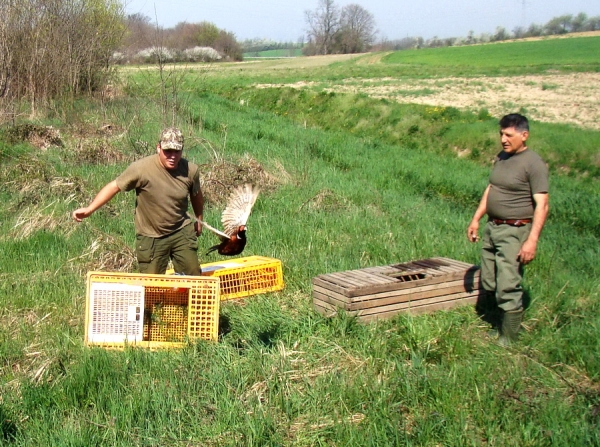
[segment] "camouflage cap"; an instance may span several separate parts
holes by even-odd
[[[170,149],[177,150],[183,150],[183,145],[184,139],[181,131],[174,127],[170,127],[163,130],[161,134],[160,141],[160,145],[162,149],[166,150]]]

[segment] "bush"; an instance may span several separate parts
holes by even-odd
[[[68,2],[60,0],[15,0],[0,3],[0,15],[4,18],[0,22],[0,97],[29,101],[34,108],[37,104],[66,94],[72,96],[101,89],[108,80],[111,56],[120,44],[124,32],[123,17],[123,6],[119,0],[72,0]]]

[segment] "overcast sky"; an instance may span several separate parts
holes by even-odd
[[[595,0],[384,0],[334,0],[339,7],[352,3],[358,4],[374,15],[379,39],[384,37],[391,40],[418,36],[429,39],[435,36],[440,38],[453,37],[465,37],[471,30],[477,35],[483,33],[493,33],[499,25],[510,32],[517,26],[528,27],[531,23],[544,24],[552,18],[566,14],[576,15],[582,11],[591,17],[600,15],[600,1]],[[318,0],[195,0],[126,0],[126,14],[141,13],[150,17],[152,21],[166,28],[172,27],[181,22],[196,23],[204,21],[212,22],[219,28],[233,33],[238,40],[262,38],[278,41],[297,41],[305,35],[307,28],[304,11],[317,9]]]

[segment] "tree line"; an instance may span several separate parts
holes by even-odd
[[[112,54],[121,43],[125,32],[122,3],[118,0],[3,0],[0,4],[0,87],[0,112],[7,115],[12,99],[24,99],[31,105],[32,113],[49,98],[69,96],[73,97],[85,92],[91,92],[104,85],[110,72]]]
[[[125,17],[125,24],[128,31],[125,36],[119,51],[115,56],[115,62],[122,63],[134,63],[155,62],[159,58],[165,61],[212,61],[221,60],[240,61],[243,57],[242,48],[233,33],[218,28],[215,24],[205,21],[198,23],[179,22],[174,28],[163,28],[153,23],[150,17],[140,14],[132,14]]]
[[[349,4],[341,8],[332,0],[319,0],[317,9],[305,11],[305,17],[308,28],[308,41],[303,49],[303,54],[308,56],[317,54],[358,53],[370,50],[375,40],[376,33],[374,16],[359,4]]]
[[[515,27],[511,33],[502,26],[497,27],[494,33],[483,33],[477,36],[472,30],[464,37],[458,37],[440,38],[436,36],[430,39],[426,40],[421,37],[408,37],[396,40],[383,40],[374,45],[373,50],[380,51],[401,50],[419,48],[429,48],[449,46],[476,44],[534,37],[548,36],[590,31],[600,31],[600,16],[590,17],[583,12],[576,15],[569,14],[556,17],[541,25],[534,23],[527,27]]]
[[[115,63],[158,63],[184,61],[242,60],[244,51],[261,51],[269,49],[302,49],[304,55],[330,54],[474,44],[520,38],[600,30],[600,16],[588,17],[585,13],[559,16],[542,25],[532,24],[528,28],[518,27],[511,32],[499,26],[493,33],[475,36],[473,32],[462,38],[433,38],[426,41],[420,37],[375,41],[377,31],[373,15],[359,4],[349,4],[340,8],[333,0],[319,0],[316,10],[305,11],[306,39],[302,36],[296,43],[285,44],[267,41],[251,40],[239,43],[233,33],[221,29],[209,22],[192,23],[182,22],[171,28],[161,28],[148,17],[139,14],[125,15],[122,0],[0,0],[0,114],[10,116],[10,107],[14,100],[23,100],[29,104],[32,112],[50,98],[75,97],[81,94],[101,91],[109,80]]]

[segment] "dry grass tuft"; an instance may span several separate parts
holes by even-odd
[[[103,138],[92,138],[85,140],[78,141],[72,160],[75,164],[81,164],[102,165],[113,164],[127,160],[129,160],[129,156],[125,154],[120,150],[113,147],[107,139]]]
[[[360,424],[365,419],[365,415],[361,413],[356,413],[346,417],[334,419],[330,417],[322,417],[312,423],[309,421],[307,416],[300,416],[290,425],[288,433],[288,440],[296,439],[301,433],[313,433],[317,431],[337,425],[344,424]]]
[[[34,207],[26,207],[17,218],[16,222],[8,236],[15,240],[22,240],[29,237],[36,232],[44,230],[52,232],[58,229],[64,230],[68,236],[72,231],[71,221],[69,215],[56,215],[57,212],[56,207],[59,201],[55,201],[40,210]]]
[[[41,126],[30,123],[26,123],[13,126],[7,129],[5,133],[5,137],[8,142],[13,144],[23,142],[27,142],[41,150],[47,150],[50,146],[62,147],[63,144],[59,130],[54,128],[51,126]]]
[[[42,344],[36,341],[31,343],[23,349],[22,355],[12,357],[11,360],[0,367],[0,375],[3,369],[10,369],[9,376],[22,376],[27,377],[32,383],[39,383],[52,380],[49,369],[54,362],[42,348]],[[39,337],[40,329],[45,325],[50,324],[52,313],[49,312],[42,314],[30,309],[19,311],[15,311],[5,308],[0,314],[0,323],[3,327],[8,328],[7,334],[13,339],[20,338],[25,330],[30,337],[32,333]],[[10,389],[13,383],[14,387],[11,391],[18,393],[19,380],[5,384],[6,389]]]
[[[82,274],[92,271],[123,272],[129,273],[133,272],[136,262],[136,257],[134,251],[123,241],[110,235],[95,229],[96,237],[85,252],[79,256],[68,260],[68,263],[75,267],[75,270]]]
[[[316,195],[310,198],[301,205],[299,211],[305,208],[312,211],[338,211],[348,209],[349,203],[346,198],[337,194],[329,189],[326,189],[321,191]]]
[[[202,187],[204,196],[207,203],[212,205],[221,206],[226,203],[233,189],[242,184],[249,183],[260,188],[261,192],[267,192],[276,189],[278,186],[287,182],[290,176],[280,164],[275,164],[278,171],[278,175],[274,175],[270,173],[257,161],[247,154],[236,163],[218,159],[212,163],[199,166],[204,173],[202,180]]]

